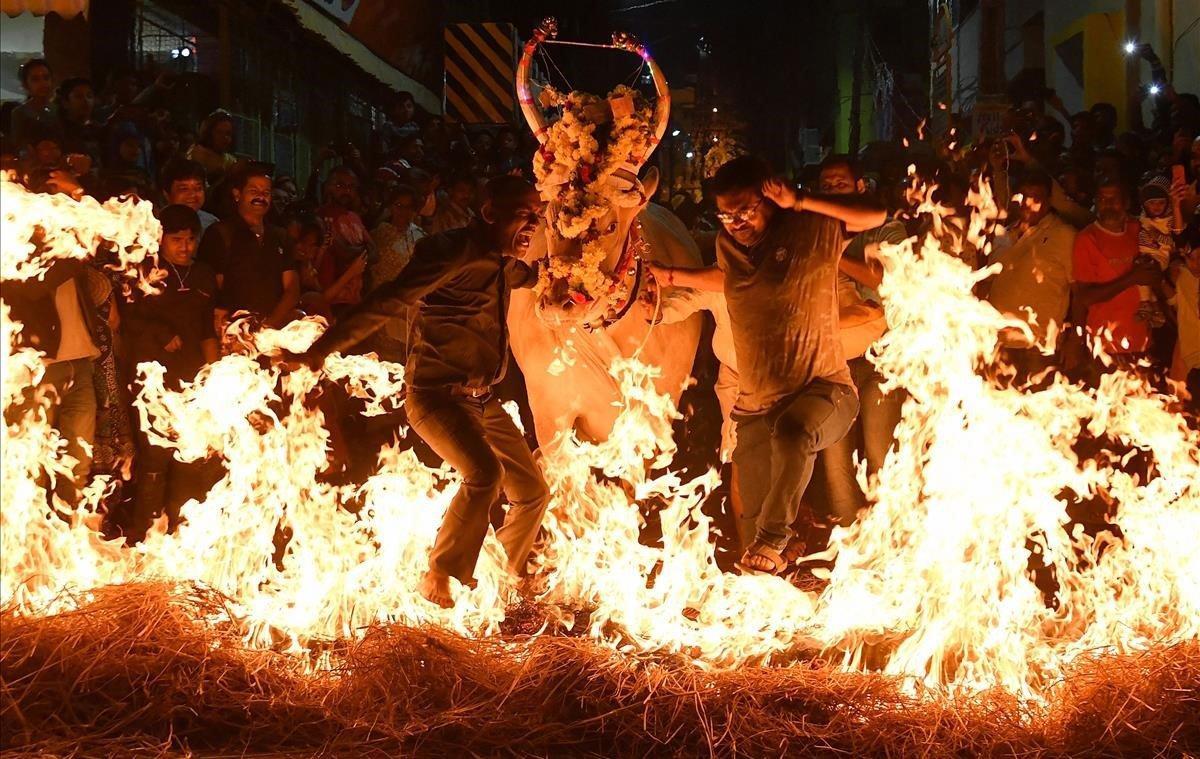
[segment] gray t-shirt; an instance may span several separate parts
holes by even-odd
[[[724,230],[719,234],[716,245],[718,265],[725,274],[725,290],[739,372],[740,385],[736,411],[743,414],[759,414],[818,379],[854,387],[843,353],[839,333],[837,289],[838,262],[844,241],[841,222],[815,213],[778,210],[772,218],[762,240],[749,249],[737,243]]]

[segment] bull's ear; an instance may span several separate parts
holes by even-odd
[[[649,202],[656,195],[660,180],[660,174],[657,167],[650,167],[641,181],[645,196],[645,202]]]

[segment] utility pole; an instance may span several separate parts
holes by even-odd
[[[861,101],[863,93],[863,74],[865,51],[865,41],[867,25],[862,2],[860,2],[855,13],[860,29],[855,37],[852,61],[852,74],[850,116],[850,127],[848,143],[848,154],[857,155],[860,147],[861,135]]]
[[[979,91],[981,95],[1002,95],[1005,89],[1004,51],[1005,9],[1004,0],[982,0],[980,7],[980,52]]]

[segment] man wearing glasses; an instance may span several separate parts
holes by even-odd
[[[722,166],[710,182],[722,228],[716,242],[717,267],[698,270],[651,268],[660,284],[724,291],[729,312],[739,375],[739,393],[735,408],[737,442],[733,456],[744,510],[742,532],[750,542],[737,566],[745,572],[777,574],[787,567],[783,556],[819,451],[844,437],[859,410],[857,396],[840,342],[837,285],[838,262],[849,234],[879,226],[886,219],[883,208],[860,196],[821,196],[801,194],[773,175],[762,160],[746,155]]]

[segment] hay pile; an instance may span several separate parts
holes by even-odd
[[[220,611],[222,599],[203,590],[182,594],[156,584],[105,588],[77,611],[40,619],[0,615],[0,749],[10,756],[157,756],[183,753],[353,756],[478,754],[489,755],[804,755],[891,756],[910,755],[1177,756],[1200,751],[1200,642],[1084,663],[1063,683],[1061,696],[1047,714],[1033,714],[1004,693],[953,702],[911,699],[888,677],[845,674],[814,664],[783,669],[751,668],[712,674],[681,660],[623,657],[585,640],[552,637],[467,640],[436,629],[381,628],[335,652],[337,670],[308,676],[293,656],[241,649],[233,624],[212,628],[195,621]]]

